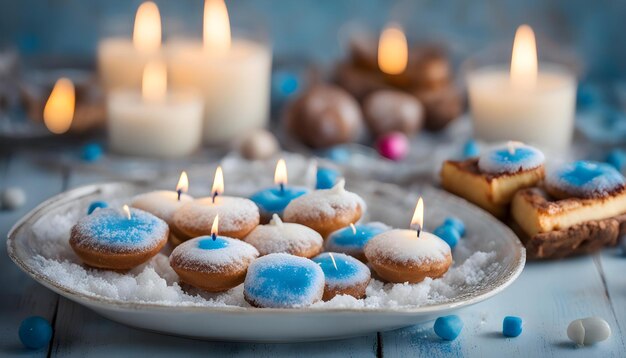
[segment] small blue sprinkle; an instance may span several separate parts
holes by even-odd
[[[22,321],[19,328],[19,338],[24,346],[30,349],[39,349],[48,345],[52,337],[52,328],[49,322],[41,316],[31,316]]]
[[[90,162],[94,162],[100,159],[104,155],[104,150],[102,146],[98,143],[87,143],[82,147],[81,152],[81,158],[85,161]]]
[[[432,233],[437,236],[446,242],[452,250],[456,246],[461,236],[459,232],[457,231],[455,227],[448,225],[443,224],[436,228]]]
[[[330,168],[322,167],[318,167],[316,175],[316,189],[329,189],[333,187],[337,181],[337,180],[340,175],[338,171]]]
[[[459,233],[461,237],[465,236],[466,230],[464,222],[460,219],[456,217],[450,216],[444,220],[443,225],[449,225],[455,228]]]
[[[459,335],[463,327],[463,321],[456,315],[450,315],[437,318],[434,325],[434,330],[436,334],[440,337],[445,340],[451,341],[456,339]]]
[[[88,215],[92,214],[96,209],[108,208],[108,204],[106,202],[102,201],[95,201],[91,203],[88,208],[87,213]]]
[[[349,150],[345,148],[340,146],[337,146],[324,151],[322,155],[327,158],[338,163],[342,163],[343,164],[347,163],[350,159],[351,155]]]
[[[522,320],[520,317],[512,316],[506,316],[503,321],[503,330],[502,332],[504,336],[509,337],[515,337],[519,336],[522,332]]]
[[[619,171],[622,171],[623,167],[624,169],[626,165],[626,152],[618,149],[615,149],[610,152],[609,153],[606,158],[606,162],[614,167]]]
[[[465,159],[478,156],[480,152],[480,151],[479,147],[477,143],[474,139],[470,139],[464,144],[463,151],[463,156]]]
[[[298,74],[284,70],[275,72],[272,76],[272,88],[274,96],[275,96],[281,99],[284,99],[297,92],[300,86]]]

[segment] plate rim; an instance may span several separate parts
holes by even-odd
[[[36,271],[16,254],[16,235],[31,219],[51,205],[71,199],[75,200],[87,195],[103,191],[108,187],[123,185],[137,187],[151,187],[145,183],[139,183],[127,181],[114,181],[85,185],[57,194],[42,202],[19,219],[8,232],[6,244],[8,254],[12,261],[24,272],[39,283],[71,300],[85,304],[119,310],[161,310],[191,313],[196,312],[210,313],[277,314],[347,313],[352,314],[366,313],[371,314],[427,314],[461,308],[481,302],[495,296],[511,285],[521,275],[526,263],[526,249],[508,226],[500,223],[515,239],[513,244],[519,248],[514,267],[503,280],[501,284],[488,291],[459,302],[444,302],[415,307],[352,308],[340,307],[333,307],[271,308],[246,307],[228,306],[195,306],[173,305],[145,302],[129,302],[111,298],[94,296],[75,291],[50,279]],[[479,214],[497,220],[485,211],[465,200],[431,185],[431,189],[448,196],[452,200],[462,201],[467,205],[471,205]],[[379,184],[402,189],[397,185],[386,183]]]

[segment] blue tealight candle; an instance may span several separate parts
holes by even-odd
[[[326,250],[329,251],[344,253],[365,261],[363,250],[368,241],[375,236],[388,230],[388,228],[382,224],[370,223],[366,224],[351,225],[336,231],[330,234],[325,243]]]
[[[529,170],[537,168],[544,164],[545,158],[544,154],[536,148],[517,142],[509,142],[504,146],[500,146],[484,153],[479,159],[478,166],[482,173],[496,174],[513,173],[521,171]]]
[[[214,235],[201,238],[198,242],[198,248],[205,250],[214,250],[221,249],[225,248],[229,246],[229,242],[222,237],[218,236],[212,236]]]
[[[281,158],[277,163],[275,175],[275,183],[277,183],[277,187],[270,188],[262,190],[253,194],[250,198],[259,208],[261,216],[265,221],[269,221],[272,215],[275,213],[281,216],[287,205],[294,199],[308,192],[307,188],[295,187],[287,187],[287,173],[285,161]]]

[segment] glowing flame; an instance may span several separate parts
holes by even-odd
[[[142,95],[144,100],[154,102],[162,101],[165,98],[167,90],[167,72],[165,64],[159,61],[150,62],[144,67],[142,86]]]
[[[216,53],[225,53],[230,49],[231,43],[231,33],[229,17],[227,9],[224,0],[205,0],[203,27],[203,38],[205,51],[206,50]]]
[[[333,265],[336,270],[338,270],[338,268],[334,257],[332,253],[329,253],[329,255],[332,261]]]
[[[217,214],[214,219],[211,229],[211,236],[215,238],[218,234],[219,219],[219,215]]]
[[[517,29],[513,45],[510,74],[511,83],[515,87],[525,89],[533,88],[537,82],[538,64],[537,53],[535,36],[531,27],[527,25],[522,25]]]
[[[51,93],[45,105],[43,113],[44,122],[46,126],[52,133],[59,134],[66,133],[69,129],[73,119],[75,107],[75,89],[73,83],[68,78],[60,78],[55,84]]]
[[[130,221],[131,217],[131,213],[129,208],[128,205],[123,205],[123,208],[122,208],[128,220],[129,219]]]
[[[417,203],[411,222],[411,227],[415,227],[417,231],[419,237],[424,225],[423,217],[424,213],[424,206],[422,197],[420,197]]]
[[[189,187],[189,183],[187,173],[183,171],[180,176],[179,180],[176,187],[176,191],[179,192],[185,193],[187,192]]]
[[[154,2],[148,1],[141,4],[138,9],[136,15],[133,34],[133,42],[134,46],[138,51],[150,53],[159,50],[161,43],[161,20],[159,10],[157,6]]]
[[[408,60],[408,47],[407,40],[400,26],[396,24],[391,24],[386,28],[384,29],[380,37],[378,51],[378,64],[381,71],[392,75],[402,73],[406,69]]]
[[[212,192],[213,196],[222,194],[224,191],[224,181],[223,174],[221,166],[218,166],[216,170],[213,184],[212,188]]]
[[[281,185],[279,184],[286,185],[288,181],[288,177],[287,173],[286,164],[284,159],[280,159],[277,163],[275,171],[274,182],[276,184]]]
[[[353,223],[350,223],[350,226],[352,231],[355,236],[357,232],[356,228]]]

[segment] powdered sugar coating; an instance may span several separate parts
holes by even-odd
[[[623,188],[626,183],[622,174],[609,164],[591,161],[577,161],[563,165],[552,171],[549,171],[546,177],[546,185],[550,187],[569,194],[575,197],[580,197],[584,198],[598,196],[605,196],[616,190]]]
[[[375,236],[391,229],[389,226],[383,223],[375,222],[355,225],[356,234],[354,233],[351,226],[345,227],[334,232],[329,235],[325,242],[325,249],[329,251],[345,253],[351,255],[362,255],[365,244]]]
[[[479,159],[478,166],[481,172],[492,174],[515,173],[521,171],[529,170],[537,168],[544,164],[545,160],[544,154],[539,150],[531,146],[520,144],[513,144],[510,149],[508,145],[499,146],[482,154]]]
[[[160,244],[169,231],[169,227],[164,221],[149,213],[139,209],[130,209],[131,216],[130,220],[122,210],[110,208],[104,208],[95,211],[90,215],[81,218],[72,229],[72,240],[77,247],[96,251],[116,253],[128,253],[152,250]]]
[[[214,204],[212,198],[208,197],[197,199],[182,206],[174,215],[173,220],[175,225],[184,232],[189,233],[201,232],[209,234],[216,215],[219,214],[219,227],[220,231],[229,232],[237,231],[253,222],[258,223],[260,219],[258,207],[250,200],[245,198],[224,196],[217,196]]]
[[[325,280],[323,270],[315,263],[308,259],[283,253],[274,253],[262,257],[256,260],[249,266],[244,285],[244,294],[247,299],[262,307],[273,308],[301,307],[310,305],[320,300],[323,294]]]
[[[130,205],[133,207],[149,212],[165,221],[169,224],[171,224],[174,213],[182,206],[186,203],[192,201],[192,197],[186,194],[181,194],[179,201],[178,198],[178,192],[162,190],[160,191],[154,191],[138,195],[133,198]]]
[[[418,239],[416,231],[410,230],[398,230],[396,229],[382,233],[371,239],[366,245],[364,251],[366,256],[370,261],[373,257],[390,260],[396,263],[403,264],[420,264],[444,261],[451,253],[450,247],[445,241],[430,233],[422,231]]]
[[[296,217],[305,219],[320,220],[331,219],[344,212],[351,212],[356,210],[360,206],[362,211],[365,211],[364,202],[361,197],[354,193],[345,190],[345,180],[341,179],[332,189],[316,190],[292,200],[283,213],[286,221],[292,221]]]
[[[331,253],[325,252],[311,259],[321,267],[324,272],[325,278],[325,284],[331,288],[344,288],[354,286],[368,282],[371,277],[370,269],[360,261],[350,256],[340,253]]]
[[[241,268],[259,256],[259,252],[252,246],[240,240],[221,236],[217,236],[215,242],[211,236],[202,236],[184,242],[175,248],[170,255],[170,262],[174,265],[185,270],[216,273],[229,271],[235,268]],[[205,243],[215,243],[215,245],[205,245]]]
[[[307,252],[314,250],[320,251],[323,244],[323,239],[319,233],[312,229],[306,226],[294,223],[284,223],[275,213],[269,224],[257,226],[245,239],[246,242],[257,248],[261,255],[265,255],[273,253],[283,253],[296,254],[300,252]]]

